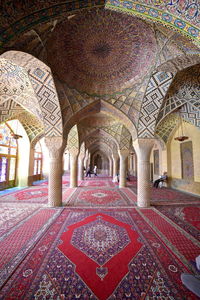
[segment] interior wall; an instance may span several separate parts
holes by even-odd
[[[153,181],[159,178],[159,176],[163,174],[163,172],[167,172],[167,151],[166,149],[162,149],[160,142],[156,142],[154,145],[154,147],[152,149],[150,157],[150,164],[152,165],[153,169]],[[154,161],[154,151],[157,150],[159,151],[159,173],[157,174],[155,174]]]
[[[179,135],[178,128],[175,132],[171,138],[168,145],[168,151],[170,151],[169,155],[171,160],[170,167],[171,172],[170,177],[170,183],[171,187],[188,192],[200,195],[200,161],[199,157],[200,141],[200,130],[196,127],[190,124],[185,124],[184,127],[184,135],[188,135],[189,139],[185,141],[192,141],[193,156],[194,170],[194,179],[192,180],[186,180],[182,178],[182,174],[181,153],[180,144],[185,142],[179,142],[173,139]]]

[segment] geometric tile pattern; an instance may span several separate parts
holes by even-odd
[[[117,0],[107,0],[105,7],[109,9],[125,13],[131,15],[135,15],[140,17],[143,19],[150,20],[156,23],[160,23],[169,28],[180,32],[184,35],[189,36],[195,43],[199,45],[200,43],[199,16],[199,7],[200,5],[198,1],[193,2],[189,1],[187,5],[180,1],[153,1],[149,0],[145,1],[136,1],[128,2],[124,0],[121,1]]]
[[[100,8],[95,8],[91,10],[84,10],[79,14],[75,14],[72,21],[67,19],[58,23],[46,43],[47,58],[52,71],[63,81],[70,87],[86,93],[90,95],[103,95],[115,92],[121,92],[123,89],[131,86],[144,76],[155,62],[157,47],[153,29],[149,24],[138,18],[122,14],[120,15],[114,12]],[[126,104],[123,109],[126,110]]]
[[[138,127],[138,137],[143,138],[149,138],[154,136],[155,127],[158,113],[161,105],[169,87],[173,79],[173,75],[170,73],[162,72],[158,72],[153,74],[149,81],[148,85],[142,105],[141,110]]]
[[[12,118],[13,118],[17,117],[20,113],[25,111],[19,104],[12,100],[9,100],[0,105],[0,123],[4,122]]]
[[[3,52],[2,57],[6,58],[15,63],[26,70],[27,72],[41,110],[42,112],[42,118],[44,122],[45,126],[45,132],[46,136],[62,136],[62,122],[60,106],[52,75],[50,68],[40,61],[34,57],[28,54],[23,52],[13,51],[8,51],[4,53]]]
[[[25,111],[26,112],[21,113],[17,118],[23,126],[28,136],[30,141],[32,141],[35,137],[39,135],[44,134],[44,128],[42,122],[36,118],[36,117],[29,113]]]
[[[131,145],[131,135],[128,129],[124,126],[123,125],[121,133],[119,146],[119,150],[129,150]]]
[[[190,105],[186,103],[186,104],[181,107],[180,111],[180,115],[179,117],[179,113],[175,112],[171,112],[173,113],[167,115],[159,124],[156,129],[156,135],[157,135],[162,138],[162,139],[166,144],[171,135],[173,135],[177,128],[178,124],[180,124],[180,116],[183,120],[183,129],[184,127],[184,123],[190,123],[198,127],[200,127],[200,112],[196,110],[196,112],[192,114],[193,108],[188,106]]]
[[[29,77],[26,71],[21,67],[8,60],[9,59],[0,58],[0,68],[1,72],[0,77],[0,97],[1,95],[0,104],[8,100],[13,100],[15,101],[30,111],[34,114],[39,117],[40,115],[40,108],[37,100],[34,93]]]
[[[195,126],[200,128],[200,109],[191,105],[192,104],[186,103],[180,108],[180,113],[182,118],[187,121],[194,125]]]
[[[159,123],[166,115],[170,113],[174,110],[186,103],[193,107],[195,111],[200,109],[200,92],[199,94],[200,87],[199,83],[200,69],[200,65],[196,65],[188,68],[185,70],[178,72],[175,77],[172,84],[171,85],[166,97],[162,104],[159,114],[158,113],[157,123]]]
[[[155,134],[159,136],[166,144],[169,138],[172,133],[173,135],[174,130],[175,130],[179,120],[178,114],[174,112],[169,115],[166,116],[159,124],[156,130]]]
[[[71,129],[68,134],[67,145],[67,149],[70,151],[68,152],[73,152],[73,150],[79,150],[79,136],[78,132],[77,125],[74,125]]]
[[[84,3],[80,1],[76,2],[74,1],[68,3],[57,1],[52,0],[48,1],[34,1],[34,11],[33,8],[33,3],[27,1],[26,8],[22,5],[16,5],[11,2],[3,2],[1,8],[2,12],[6,12],[0,17],[0,23],[2,30],[1,37],[0,35],[1,40],[4,45],[14,38],[12,36],[21,34],[24,32],[33,28],[38,24],[40,25],[50,20],[54,20],[61,17],[66,18],[71,14],[87,8],[98,7],[103,6],[105,2],[103,0],[99,0],[92,2],[84,0]]]
[[[107,152],[112,153],[112,145],[108,139],[104,138],[94,137],[91,136],[85,140],[87,149],[89,149],[93,146],[97,146],[98,144],[98,149],[99,149],[103,147],[107,149],[106,152],[107,154]]]
[[[63,91],[61,95],[64,100],[64,93],[71,106],[64,110],[63,117],[64,123],[66,123],[70,118],[72,114],[76,113],[81,110],[81,109],[98,100],[102,100],[109,103],[126,115],[127,115],[132,122],[136,125],[138,121],[141,104],[144,96],[144,92],[149,79],[149,76],[146,75],[141,81],[131,87],[132,88],[125,89],[121,92],[108,95],[104,95],[98,96],[99,95],[91,96],[82,92],[80,92],[74,89],[69,88],[66,84],[62,83]],[[60,101],[60,94],[59,99]],[[59,90],[58,93],[59,95]]]

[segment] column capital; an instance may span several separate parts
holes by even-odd
[[[69,152],[71,156],[76,157],[79,155],[79,149],[75,148],[71,148],[70,150],[69,148]]]
[[[117,160],[119,157],[118,153],[113,153],[112,155],[112,159]]]
[[[54,136],[52,137],[45,137],[45,143],[49,151],[49,154],[50,158],[55,158],[55,159],[59,157],[62,153],[64,149],[63,146],[63,141],[64,141],[62,137]]]
[[[124,158],[128,157],[129,153],[129,149],[128,151],[127,149],[121,150],[122,149],[118,150],[118,153],[120,157]]]
[[[135,150],[138,157],[140,157],[141,160],[146,160],[148,158],[149,160],[149,156],[151,152],[153,146],[156,140],[154,139],[144,138],[140,138],[133,141],[133,146]]]

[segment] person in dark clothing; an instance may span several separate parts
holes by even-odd
[[[162,175],[156,180],[154,182],[153,186],[157,188],[158,188],[160,182],[162,182],[167,180],[167,172],[164,172],[163,175]]]
[[[90,167],[88,167],[86,173],[86,177],[89,177],[87,176],[91,177],[91,172]]]

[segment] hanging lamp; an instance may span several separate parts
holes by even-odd
[[[180,110],[179,108],[178,113],[178,136],[173,139],[176,140],[180,142],[181,142],[186,140],[190,138],[186,135],[184,135],[183,122],[183,120],[181,116]]]

